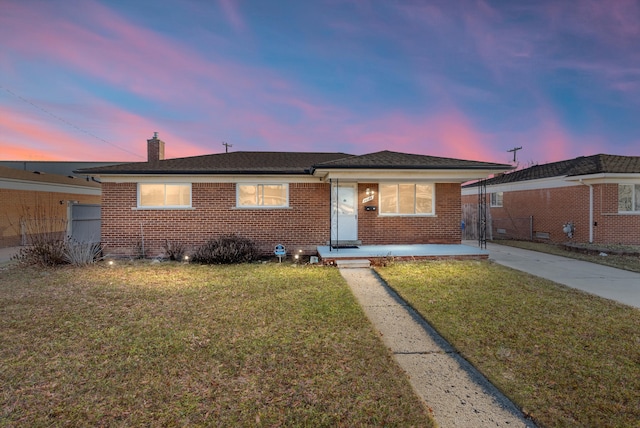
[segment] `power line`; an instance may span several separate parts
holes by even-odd
[[[10,94],[24,102],[38,109],[59,121],[69,126],[94,138],[100,141],[123,151],[133,155],[137,157],[144,158],[143,156],[134,152],[128,150],[97,136],[94,134],[79,127],[63,118],[62,118],[40,106],[26,99],[12,91],[7,88],[0,85],[0,87]]]

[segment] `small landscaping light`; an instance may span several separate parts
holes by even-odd
[[[184,262],[187,263],[189,262],[189,257],[190,256],[186,255],[184,257]]]
[[[113,260],[109,260],[108,263],[109,266],[113,266],[114,265],[114,261]]]

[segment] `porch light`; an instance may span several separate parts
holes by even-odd
[[[371,188],[366,188],[366,195],[369,196],[373,196],[375,192],[376,191],[369,189]]]

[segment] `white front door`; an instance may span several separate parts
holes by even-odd
[[[357,184],[344,184],[332,185],[332,192],[331,201],[332,205],[331,220],[331,241],[357,241],[357,214],[358,210],[357,199]]]

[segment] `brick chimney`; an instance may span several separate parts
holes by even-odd
[[[165,143],[158,138],[158,132],[154,132],[154,135],[152,139],[147,140],[148,144],[148,162],[151,163],[157,162],[165,159]]]

